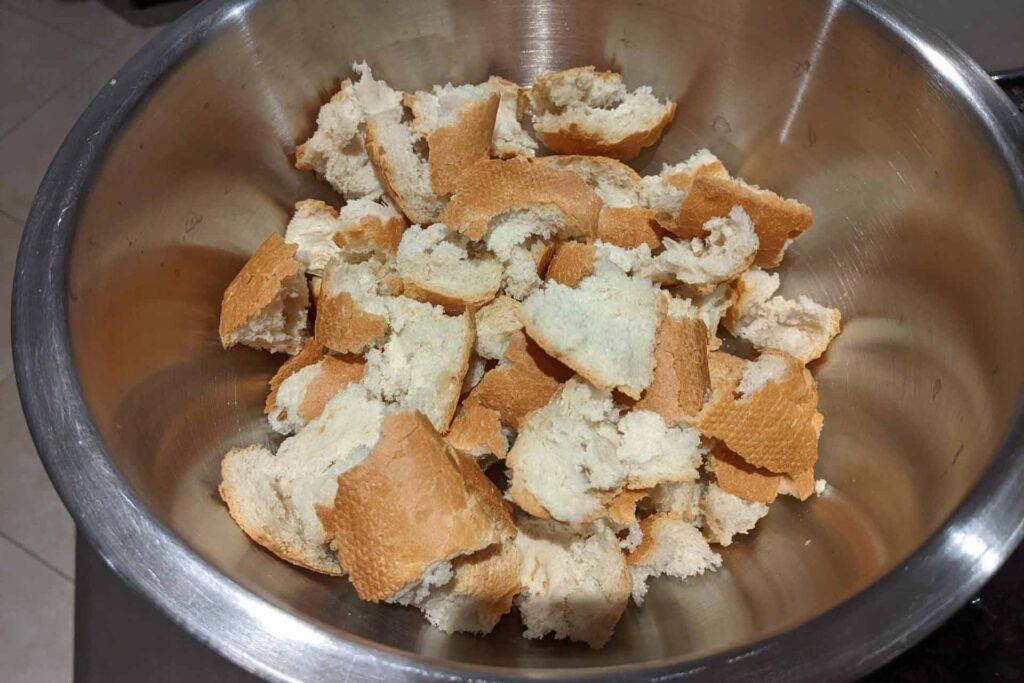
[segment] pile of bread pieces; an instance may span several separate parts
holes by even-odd
[[[224,348],[239,344],[290,356],[271,379],[265,408],[270,427],[285,437],[275,453],[260,444],[231,450],[223,459],[220,492],[233,518],[252,540],[289,562],[319,573],[348,577],[362,600],[414,606],[443,631],[487,634],[515,605],[529,638],[567,638],[599,648],[608,641],[630,598],[642,604],[652,576],[692,577],[720,567],[719,547],[752,530],[780,494],[804,501],[825,487],[813,474],[822,423],[815,381],[805,364],[820,357],[839,331],[840,313],[807,299],[780,297],[777,268],[790,241],[812,226],[811,208],[735,178],[707,149],[645,178],[624,163],[657,142],[676,110],[645,87],[629,90],[619,75],[588,67],[543,74],[528,88],[494,77],[483,83],[404,93],[375,78],[366,64],[354,64],[355,75],[320,109],[314,134],[296,149],[296,165],[328,182],[346,202],[339,210],[315,199],[299,201],[283,238],[275,232],[254,253],[224,294],[219,332]]]

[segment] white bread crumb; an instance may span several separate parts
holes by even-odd
[[[769,507],[765,503],[747,501],[739,497],[724,491],[713,482],[706,487],[701,503],[705,532],[709,542],[729,547],[736,535],[746,534],[753,529],[758,521],[768,513]]]
[[[538,147],[537,143],[522,126],[522,103],[521,88],[517,85],[499,77],[492,76],[484,85],[499,93],[500,101],[493,134],[491,152],[494,157],[507,158],[514,156],[522,156],[531,157],[535,155]]]
[[[751,265],[757,253],[759,241],[750,218],[741,207],[735,206],[727,218],[714,218],[703,224],[708,235],[681,242],[668,238],[663,239],[665,250],[655,258],[649,274],[657,279],[667,276],[685,284],[697,286],[716,285],[736,278]]]
[[[621,417],[618,423],[618,430],[621,435],[617,453],[620,460],[627,470],[627,486],[632,489],[649,488],[668,481],[678,482],[695,481],[706,450],[702,445],[700,434],[694,429],[686,427],[667,426],[659,414],[645,410],[635,410]]]
[[[490,255],[470,252],[480,251],[467,238],[442,223],[436,223],[423,229],[415,225],[406,230],[399,245],[397,260],[398,272],[408,288],[412,286],[421,292],[429,294],[428,299],[438,298],[437,303],[455,302],[476,306],[492,300],[500,287],[503,269],[500,263]]]
[[[664,575],[682,579],[716,570],[722,563],[721,556],[713,551],[698,529],[682,520],[662,515],[658,515],[645,521],[644,547],[629,558],[633,584],[632,596],[637,605],[642,605],[648,590],[648,582],[650,578]]]
[[[509,296],[501,295],[478,310],[476,314],[476,353],[482,358],[502,361],[510,339],[517,332],[522,329],[523,325],[518,316],[519,302]]]
[[[739,395],[738,402],[749,400],[750,396],[768,383],[781,381],[785,376],[788,369],[784,359],[776,355],[765,355],[745,365],[741,379],[736,391]]]

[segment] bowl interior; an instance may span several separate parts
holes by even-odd
[[[318,625],[330,637],[356,638],[440,659],[512,667],[597,666],[688,659],[753,642],[825,612],[893,568],[940,526],[986,468],[1011,421],[1024,370],[1019,341],[1024,319],[1020,254],[1023,215],[991,139],[961,91],[941,85],[923,60],[855,6],[807,0],[576,2],[442,0],[370,3],[277,1],[246,4],[157,84],[110,148],[82,211],[70,262],[69,318],[76,363],[89,409],[117,469],[157,518],[210,563],[252,592]],[[320,577],[284,564],[249,542],[229,518],[217,495],[220,456],[231,446],[273,442],[262,414],[266,382],[281,359],[243,349],[221,351],[216,333],[221,293],[245,260],[271,231],[283,231],[294,201],[315,196],[339,204],[329,188],[291,166],[294,147],[311,133],[317,109],[334,91],[352,61],[364,59],[393,86],[410,90],[446,81],[474,83],[496,73],[524,83],[543,70],[588,64],[621,70],[630,85],[649,84],[680,106],[662,141],[633,165],[650,173],[707,145],[735,174],[811,205],[816,226],[794,244],[781,271],[784,294],[805,294],[842,310],[845,329],[825,359],[815,364],[825,421],[818,474],[830,483],[825,495],[802,506],[780,501],[755,532],[724,551],[724,569],[699,579],[655,581],[644,608],[630,606],[609,646],[598,652],[563,642],[522,640],[516,618],[507,618],[489,639],[441,635],[412,610],[360,603],[346,580]]]

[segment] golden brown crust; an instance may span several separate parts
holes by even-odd
[[[503,542],[489,547],[471,555],[458,558],[453,562],[454,576],[451,586],[452,592],[473,595],[480,606],[484,607],[489,618],[495,621],[511,610],[513,599],[521,591],[520,574],[522,555],[513,542]]]
[[[680,215],[676,224],[664,226],[677,235],[688,238],[703,235],[703,224],[712,218],[727,216],[733,206],[740,205],[753,222],[760,244],[754,264],[766,268],[773,268],[780,264],[786,243],[811,227],[813,220],[811,208],[795,200],[782,198],[767,190],[754,189],[734,180],[704,176],[694,179],[680,209]]]
[[[787,481],[794,494],[801,501],[805,501],[816,492],[816,484],[813,467],[793,475],[783,475],[783,480]]]
[[[276,397],[279,389],[284,380],[304,368],[319,362],[326,354],[327,350],[324,346],[313,339],[307,339],[297,354],[288,358],[275,373],[269,382],[270,389],[265,402],[265,413],[269,414],[276,406]]]
[[[690,422],[707,437],[718,439],[747,462],[775,473],[796,474],[812,467],[818,458],[817,445],[823,419],[817,408],[818,397],[814,379],[799,360],[782,352],[770,351],[765,354],[780,357],[786,363],[786,373],[780,381],[771,381],[745,398],[738,398],[736,392],[746,364],[743,360],[718,351],[708,357],[713,392],[704,407]]]
[[[469,103],[462,108],[455,122],[448,126],[437,128],[428,138],[429,153],[428,160],[430,168],[432,189],[437,195],[442,196],[453,193],[456,189],[459,176],[479,161],[487,159],[489,155],[497,111],[500,100],[498,93],[491,93],[488,97]]]
[[[496,285],[492,290],[477,298],[468,298],[451,296],[429,288],[418,282],[414,282],[411,278],[404,279],[403,294],[408,297],[431,304],[442,306],[448,314],[457,315],[467,310],[477,309],[485,305],[494,299],[500,288],[500,279],[496,280]]]
[[[500,459],[504,459],[507,454],[507,444],[501,428],[500,414],[495,410],[482,405],[477,400],[469,398],[462,404],[462,412],[456,415],[446,436],[448,443],[457,450],[471,455],[478,456],[489,453]]]
[[[325,356],[321,365],[319,373],[307,386],[302,402],[299,407],[299,417],[307,424],[322,413],[328,401],[349,384],[361,381],[365,370],[365,361],[362,357],[346,358],[335,356]]]
[[[610,501],[607,507],[607,516],[614,523],[620,525],[629,525],[636,522],[636,504],[647,496],[647,491],[639,490],[623,490],[614,496]]]
[[[572,377],[572,371],[548,355],[519,330],[511,336],[505,354],[506,362],[488,371],[467,398],[498,412],[503,423],[518,431],[527,415],[547,404],[563,382]]]
[[[783,476],[749,464],[738,455],[727,448],[720,442],[716,442],[708,461],[708,466],[715,476],[718,486],[726,492],[749,501],[771,504],[776,499]]]
[[[246,327],[253,317],[257,316],[278,297],[285,282],[304,272],[302,265],[295,258],[297,245],[284,242],[280,234],[274,232],[261,245],[245,264],[226,289],[222,299],[219,334],[222,345],[226,348],[230,347],[229,336]]]
[[[407,200],[394,184],[393,177],[397,175],[388,160],[386,150],[380,139],[380,122],[372,117],[367,124],[364,136],[364,144],[368,157],[376,170],[383,186],[389,196],[397,205],[402,212],[411,222],[422,225],[429,225],[435,222],[435,216],[428,213],[421,213],[413,203]]]
[[[388,328],[385,318],[379,315],[367,313],[360,308],[348,292],[340,292],[334,296],[321,295],[318,302],[314,336],[317,342],[338,353],[361,353],[369,344],[385,335]]]
[[[458,178],[455,195],[441,213],[438,220],[458,230],[474,240],[479,240],[485,235],[489,221],[496,216],[512,209],[542,206],[554,206],[565,216],[568,227],[578,234],[591,238],[595,235],[601,201],[595,192],[573,172],[561,170],[520,157],[507,160],[493,159],[479,162],[469,171]]]
[[[628,564],[640,564],[655,546],[654,527],[659,521],[672,518],[672,515],[665,513],[656,513],[645,518],[639,522],[642,538],[641,543],[631,552],[627,553],[626,560]]]
[[[729,179],[731,176],[721,161],[717,159],[710,163],[702,165],[691,171],[671,174],[664,176],[666,180],[678,189],[683,190],[688,189],[695,179],[699,177],[709,177],[723,179]]]
[[[340,560],[361,599],[376,602],[392,597],[397,591],[418,581],[431,563],[449,560],[513,538],[516,529],[496,487],[490,482],[472,458],[453,452],[425,417],[418,413],[398,413],[385,416],[380,439],[365,461],[340,476],[333,508],[317,509],[326,529],[333,532]]]
[[[370,215],[361,217],[358,222],[349,223],[342,226],[332,238],[333,242],[340,248],[359,246],[365,246],[380,253],[396,256],[399,244],[406,228],[406,221],[400,216],[396,216],[383,221],[377,216]]]
[[[599,216],[597,235],[598,240],[626,249],[632,249],[646,243],[652,250],[659,248],[664,233],[655,219],[656,212],[652,209],[637,207],[609,207],[605,206]]]
[[[652,382],[639,401],[635,405],[635,409],[657,412],[670,425],[689,418],[700,411],[710,384],[708,361],[708,335],[706,327],[702,320],[686,318],[674,318],[666,316],[657,332],[654,353],[655,367]]]
[[[571,287],[576,287],[580,281],[594,272],[596,253],[595,244],[570,241],[559,243],[556,248],[546,271],[546,279]]]

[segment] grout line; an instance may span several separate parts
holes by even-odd
[[[14,7],[8,6],[3,6],[0,10],[9,12],[27,20],[46,27],[67,37],[97,48],[108,49],[112,46],[96,42],[90,39],[71,34],[63,29],[44,20],[26,13]]]
[[[6,533],[0,530],[0,536],[42,564],[49,569],[68,581],[73,585],[75,579],[56,567],[48,561],[26,546]]]

